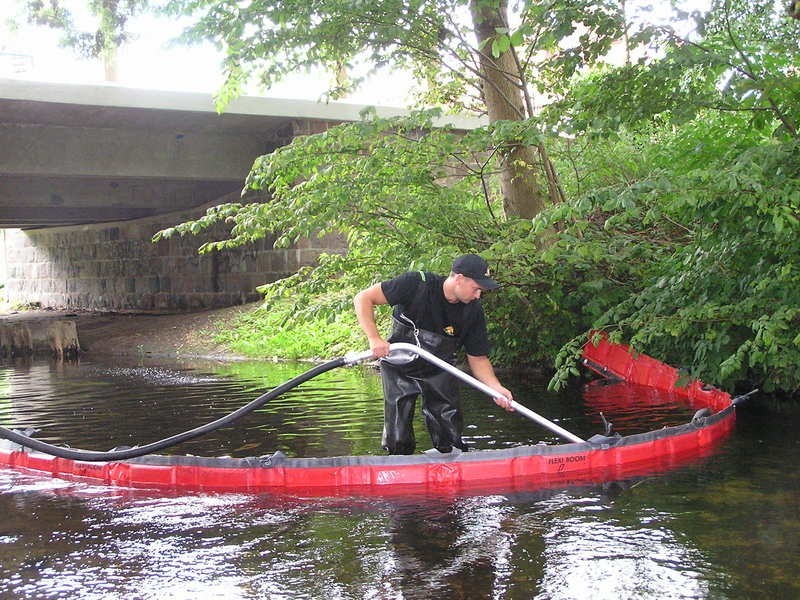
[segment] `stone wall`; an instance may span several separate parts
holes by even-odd
[[[295,272],[300,266],[313,264],[322,251],[342,251],[345,243],[334,237],[308,240],[291,249],[272,249],[273,239],[264,239],[254,245],[234,250],[198,255],[196,250],[205,239],[220,239],[219,235],[176,237],[156,243],[151,241],[153,235],[160,230],[191,218],[199,213],[175,213],[156,218],[107,224],[27,230],[5,230],[5,288],[1,291],[8,301],[21,304],[37,304],[44,308],[75,310],[172,312],[224,307],[257,300],[261,297],[255,287]]]

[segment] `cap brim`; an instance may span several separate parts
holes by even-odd
[[[485,290],[493,290],[499,288],[501,285],[492,279],[488,278],[473,278],[480,287]]]

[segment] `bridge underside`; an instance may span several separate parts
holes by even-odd
[[[151,104],[155,107],[125,105],[102,87],[80,103],[62,102],[54,89],[42,99],[25,98],[31,87],[17,83],[17,97],[0,97],[0,227],[26,229],[138,219],[200,206],[240,189],[254,159],[290,141],[304,124],[301,120],[284,116],[244,114],[216,114],[208,96],[206,110],[199,110],[197,95],[172,95],[160,101],[161,94],[150,92],[140,104]]]
[[[290,142],[295,136],[324,131],[335,124],[360,120],[365,107],[353,104],[247,97],[234,100],[221,115],[216,112],[211,95],[134,89],[108,85],[73,85],[0,79],[0,227],[25,229],[137,219],[200,206],[232,192],[239,192],[255,158]],[[478,119],[450,116],[441,120],[459,129],[470,129],[483,123]],[[372,108],[379,116],[392,116],[404,112],[398,108]]]
[[[207,204],[228,194],[239,191],[242,185],[240,181],[221,181],[195,182],[163,180],[156,182],[150,180],[117,178],[113,180],[89,177],[73,178],[67,177],[7,176],[0,178],[0,197],[15,199],[15,207],[1,206],[0,211],[0,228],[15,228],[28,229],[81,224],[91,224],[144,218]]]

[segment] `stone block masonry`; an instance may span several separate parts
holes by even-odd
[[[184,212],[134,221],[29,230],[5,230],[5,287],[2,291],[7,300],[14,303],[39,305],[43,308],[117,312],[176,312],[226,307],[258,300],[257,286],[285,277],[305,265],[313,264],[321,252],[344,252],[345,243],[334,236],[305,240],[296,247],[287,249],[273,249],[274,238],[266,238],[253,245],[227,251],[198,255],[197,249],[205,240],[222,239],[222,229],[198,236],[174,237],[154,244],[151,237],[160,230],[199,216],[202,212]]]

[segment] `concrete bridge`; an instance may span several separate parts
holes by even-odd
[[[0,79],[0,280],[6,300],[57,309],[115,311],[177,311],[221,307],[259,299],[255,288],[313,262],[321,251],[343,248],[339,239],[309,240],[292,249],[275,250],[270,239],[250,248],[198,256],[195,249],[207,238],[172,239],[152,244],[153,233],[199,215],[207,206],[238,198],[253,159],[291,141],[295,136],[324,131],[332,125],[360,119],[361,105],[245,97],[233,102],[223,114],[216,114],[211,95],[144,90],[100,85],[68,85]],[[450,119],[458,128],[476,127],[477,119]],[[403,112],[399,109],[378,108],[378,115],[389,116]]]

